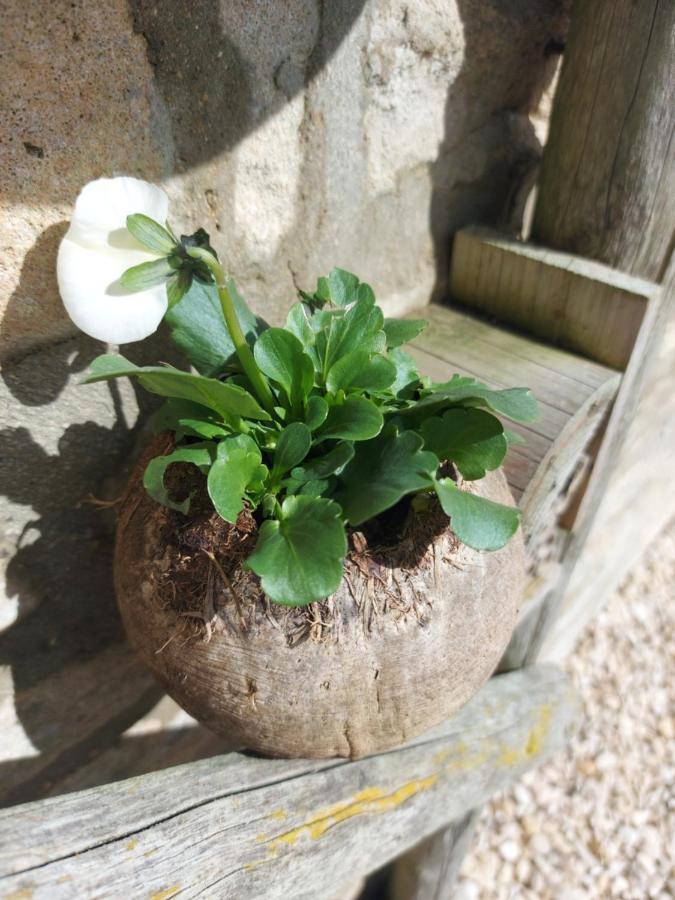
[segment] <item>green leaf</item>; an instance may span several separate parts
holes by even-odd
[[[318,479],[302,483],[298,488],[296,494],[318,497],[324,496],[329,490],[330,492],[332,480],[330,479]]]
[[[291,474],[292,478],[301,483],[325,479],[334,474],[338,473],[354,456],[354,446],[348,442],[341,442],[323,456],[306,461],[302,467],[293,468]]]
[[[167,293],[168,307],[170,309],[182,299],[189,289],[192,281],[191,273],[185,269],[179,269],[167,282]]]
[[[303,300],[312,310],[319,309],[330,301],[330,292],[327,279],[324,277],[320,277],[317,282],[317,290],[312,294],[299,289],[298,293]]]
[[[519,422],[532,422],[537,420],[539,416],[539,410],[537,402],[528,388],[511,388],[500,390],[495,390],[482,383],[455,375],[450,381],[442,384],[432,384],[432,397],[441,398],[447,402],[457,403],[467,401],[472,404],[483,405],[497,413]]]
[[[325,375],[341,357],[354,350],[361,350],[373,353],[383,353],[386,349],[386,336],[382,328],[384,320],[383,313],[379,307],[360,303],[353,306],[342,316],[333,318],[328,332],[323,359],[322,371]]]
[[[208,376],[220,375],[228,366],[239,365],[234,345],[224,320],[216,285],[204,283],[197,278],[192,278],[191,284],[180,300],[171,305],[164,317],[171,329],[171,339],[200,374]],[[241,327],[248,342],[252,347],[258,335],[267,328],[267,324],[250,310],[237,291],[234,281],[230,279],[227,284]]]
[[[500,466],[507,451],[507,443],[501,422],[493,415],[478,408],[453,408],[444,413],[443,417],[433,417],[424,421],[421,428],[426,447],[435,453],[439,458],[453,461],[466,480],[476,480],[484,477],[487,471],[494,470]]]
[[[126,221],[127,230],[135,237],[138,242],[151,251],[165,256],[171,253],[178,244],[170,233],[161,225],[146,215],[138,213],[127,216]]]
[[[312,320],[308,314],[305,305],[300,302],[293,305],[289,311],[286,322],[285,330],[291,332],[300,342],[304,350],[312,360],[316,371],[320,371],[320,364],[316,349],[316,333],[313,327]]]
[[[328,414],[329,408],[328,404],[324,398],[318,395],[313,395],[308,398],[306,409],[305,422],[312,432],[322,425]]]
[[[330,407],[326,420],[316,433],[318,441],[329,438],[362,441],[375,437],[382,429],[384,422],[383,415],[377,406],[371,401],[365,398],[357,396],[349,396],[343,403],[334,405]]]
[[[251,482],[260,477],[261,453],[254,441],[244,435],[237,435],[219,442],[217,452],[217,458],[212,464],[208,474],[207,485],[209,495],[218,514],[226,521],[235,524],[240,513],[244,507],[246,492]]]
[[[220,424],[220,420],[213,410],[199,404],[190,401],[168,398],[152,416],[152,426],[155,434],[165,430],[174,431],[178,428],[182,419],[192,419],[216,424]]]
[[[272,475],[276,477],[283,474],[299,464],[305,457],[309,451],[312,439],[310,429],[303,423],[295,421],[282,430],[279,436],[275,450]]]
[[[376,301],[374,292],[371,286],[365,283],[360,283],[357,292],[357,302],[363,304],[374,305]]]
[[[501,390],[495,390],[469,377],[454,375],[450,381],[442,384],[432,384],[427,395],[405,410],[400,413],[418,420],[453,406],[482,406],[508,418],[521,422],[533,422],[539,417],[538,405],[530,390],[526,388],[512,388]]]
[[[244,564],[261,578],[262,588],[273,602],[291,606],[300,606],[326,598],[336,590],[341,580],[343,569],[342,562],[347,550],[347,543],[339,506],[331,500],[302,495],[286,497],[280,511],[280,519],[263,521],[255,548]]]
[[[431,452],[422,450],[423,440],[416,432],[389,430],[375,439],[359,445],[354,458],[340,476],[341,486],[338,490],[336,498],[350,524],[357,525],[374,517],[392,506],[405,495],[429,488],[439,464],[438,458]]]
[[[334,394],[339,390],[362,390],[372,392],[379,392],[387,389],[396,379],[396,365],[380,354],[373,354],[361,349],[357,349],[346,354],[336,361],[329,371],[326,380],[326,389]]]
[[[262,372],[283,388],[294,410],[301,407],[314,384],[314,366],[311,359],[304,351],[301,343],[296,336],[282,328],[269,328],[257,340],[254,349],[255,361]]]
[[[399,348],[395,348],[389,352],[388,358],[393,362],[396,367],[396,377],[390,389],[394,396],[400,399],[411,399],[413,396],[420,382],[420,377],[415,363],[411,356],[405,351]]]
[[[142,263],[129,268],[120,276],[120,283],[122,287],[131,292],[136,292],[145,290],[156,285],[164,283],[175,271],[166,258],[163,258]]]
[[[169,466],[179,462],[190,463],[197,466],[204,474],[211,465],[214,453],[214,445],[206,444],[194,445],[179,448],[167,455],[156,457],[150,461],[144,472],[143,484],[147,492],[154,500],[162,505],[185,514],[189,511],[192,495],[181,502],[171,500],[168,492],[164,483],[164,476]]]
[[[504,546],[517,530],[520,522],[520,510],[494,502],[459,489],[451,478],[434,480],[434,486],[444,512],[450,517],[452,529],[457,537],[465,544],[477,550],[497,550]]]
[[[424,320],[414,320],[390,318],[384,319],[384,330],[386,335],[388,348],[396,348],[412,340],[420,334],[428,325],[428,321]]]
[[[334,305],[343,307],[357,300],[358,296],[359,278],[353,274],[339,268],[334,268],[330,273],[327,280],[331,300]]]
[[[521,445],[526,443],[525,438],[519,434],[511,430],[504,430],[504,435],[506,439],[509,446],[514,445]]]
[[[233,416],[254,419],[270,420],[270,416],[249,393],[239,386],[192,374],[170,367],[138,367],[120,355],[106,354],[92,361],[90,374],[84,380],[85,384],[122,376],[137,377],[142,386],[150,392],[162,396],[189,400],[216,411],[227,421],[231,421]]]

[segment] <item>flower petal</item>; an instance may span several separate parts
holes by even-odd
[[[167,309],[166,285],[162,284],[131,294],[120,285],[119,278],[126,269],[141,262],[157,258],[147,252],[122,250],[105,253],[72,240],[69,232],[61,242],[57,262],[57,278],[64,305],[73,322],[85,333],[99,340],[119,344],[141,340],[156,331]]]
[[[134,213],[143,213],[163,225],[167,219],[169,204],[167,195],[161,188],[142,180],[130,177],[101,178],[86,185],[78,196],[69,231],[69,237],[73,240],[88,246],[102,246],[121,249],[140,248],[139,243],[126,231],[126,217]]]

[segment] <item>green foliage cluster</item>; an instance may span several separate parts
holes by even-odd
[[[192,271],[185,276],[174,243],[167,321],[174,339],[195,371],[187,372],[168,366],[138,367],[120,355],[103,355],[93,362],[88,382],[130,375],[149,391],[167,399],[156,416],[156,429],[174,432],[175,450],[152,460],[145,471],[144,486],[157,502],[188,515],[191,499],[175,502],[164,483],[168,467],[177,462],[194,464],[203,474],[213,506],[226,522],[234,523],[246,505],[258,515],[260,526],[257,544],[245,564],[259,576],[266,595],[279,604],[301,605],[327,597],[338,587],[347,550],[346,525],[356,527],[391,508],[406,495],[436,495],[458,538],[473,548],[492,551],[504,545],[519,527],[519,512],[459,489],[453,478],[439,475],[443,461],[452,462],[465,480],[479,479],[502,463],[511,439],[499,416],[525,423],[537,418],[537,405],[527,388],[493,390],[474,379],[457,375],[442,384],[421,377],[402,345],[418,336],[427,322],[385,318],[370,287],[352,274],[336,268],[289,310],[285,328],[270,327],[248,309],[231,281],[220,285],[189,256]],[[256,370],[254,382],[223,315],[223,291],[231,301]],[[129,283],[140,276],[129,269]]]

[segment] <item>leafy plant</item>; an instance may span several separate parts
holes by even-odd
[[[232,524],[246,506],[256,513],[260,525],[257,544],[245,564],[261,577],[263,590],[278,604],[301,605],[326,597],[338,587],[347,546],[345,526],[358,526],[384,512],[407,495],[436,495],[458,538],[473,548],[492,551],[504,545],[519,527],[519,510],[494,503],[462,489],[449,472],[458,471],[467,482],[501,466],[510,441],[499,417],[527,423],[537,418],[537,404],[527,388],[495,390],[471,378],[456,375],[444,384],[421,378],[411,357],[400,347],[420,334],[426,322],[385,318],[370,287],[337,267],[291,308],[284,328],[270,327],[251,312],[223,271],[204,231],[177,240],[170,230],[142,215],[129,216],[126,227],[140,244],[163,257],[128,269],[119,281],[128,291],[144,290],[160,281],[167,282],[168,308],[165,316],[173,339],[195,371],[184,371],[168,366],[138,367],[121,356],[104,354],[93,362],[88,382],[127,376],[166,400],[156,416],[156,429],[174,432],[175,449],[149,462],[144,477],[145,488],[157,502],[188,515],[191,499],[173,500],[164,481],[168,468],[176,462],[193,464],[203,475],[215,511]]]

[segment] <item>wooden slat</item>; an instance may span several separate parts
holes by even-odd
[[[230,896],[240,898],[315,898],[387,862],[414,843],[488,798],[494,792],[566,744],[578,722],[579,704],[568,679],[554,667],[538,667],[493,679],[457,716],[402,748],[358,761],[263,760],[234,754],[0,812],[0,890],[5,895],[55,899],[79,896]]]
[[[453,886],[458,876],[465,855],[471,843],[481,812],[480,810],[471,810],[445,828],[421,842],[411,850],[397,859],[391,868],[389,896],[390,900],[444,900],[451,897]]]
[[[464,305],[490,315],[555,344],[559,344],[609,366],[622,369],[627,365],[648,302],[655,294],[656,284],[583,258],[521,242],[495,231],[472,225],[458,232],[454,239],[449,290],[452,298]]]
[[[675,255],[658,296],[651,302],[637,341],[633,357],[624,377],[589,484],[578,513],[562,575],[547,606],[549,633],[541,627],[541,640],[525,658],[529,663],[537,657],[541,643],[545,640],[543,656],[550,659],[562,659],[573,647],[580,633],[602,606],[621,577],[629,571],[630,566],[675,513],[675,484],[671,474],[675,433],[675,403],[673,389],[675,371]],[[594,539],[586,550],[587,540],[594,535]]]
[[[542,415],[539,421],[527,426],[509,423],[509,427],[524,437],[526,444],[511,447],[503,468],[515,497],[523,505],[527,516],[539,529],[555,505],[556,498],[599,426],[618,388],[620,377],[615,370],[492,325],[473,316],[447,307],[432,306],[424,313],[430,324],[409,349],[423,373],[438,381],[446,380],[455,372],[476,377],[496,387],[525,386],[531,387],[540,404]]]

